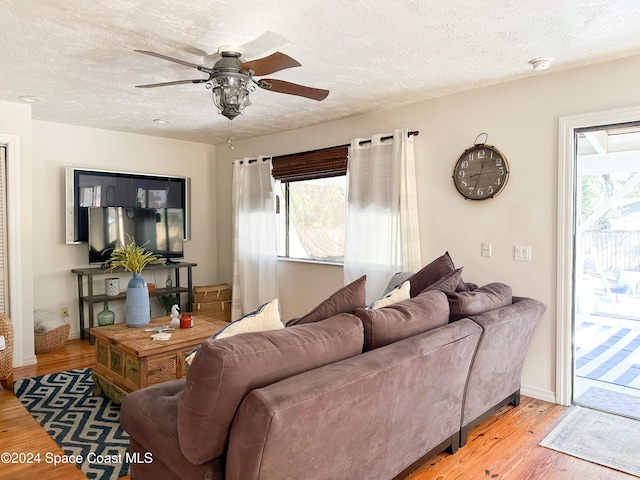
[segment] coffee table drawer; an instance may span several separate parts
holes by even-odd
[[[178,378],[178,359],[176,354],[173,353],[162,356],[148,359],[147,372],[147,386]]]

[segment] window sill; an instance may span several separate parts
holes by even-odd
[[[310,259],[306,259],[286,257],[279,256],[277,261],[296,263],[300,263],[322,265],[327,265],[334,266],[343,267],[343,262],[339,261],[320,260]]]

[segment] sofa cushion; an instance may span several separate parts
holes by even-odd
[[[427,289],[431,285],[437,282],[445,276],[456,270],[453,262],[448,252],[445,252],[443,255],[437,258],[410,277],[411,287],[411,297],[414,297]],[[461,279],[458,286],[457,284],[456,290],[463,291],[467,291]]]
[[[198,465],[224,454],[232,421],[239,405],[246,394],[253,390],[305,371],[357,355],[362,351],[363,331],[361,321],[353,315],[341,314],[322,322],[263,332],[241,334],[230,338],[204,341],[188,372],[184,389],[178,403],[178,435],[183,456]]]
[[[450,320],[455,321],[473,315],[479,314],[512,304],[512,289],[507,285],[498,282],[485,285],[472,291],[460,292],[451,292],[447,293],[447,297],[450,307]]]
[[[366,275],[363,276],[338,290],[318,305],[311,311],[305,315],[292,319],[286,323],[287,326],[297,325],[316,322],[333,316],[342,313],[351,313],[357,308],[364,307],[366,300]]]
[[[367,308],[376,309],[384,307],[410,298],[410,281],[406,281],[395,288],[378,300],[373,303]]]
[[[432,290],[423,293],[413,298],[378,309],[356,309],[354,313],[361,319],[364,329],[364,350],[368,351],[429,330],[447,324],[449,320],[449,306],[446,295],[442,292]]]

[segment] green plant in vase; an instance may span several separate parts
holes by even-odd
[[[158,258],[151,252],[145,249],[146,242],[143,246],[137,246],[134,237],[127,236],[129,243],[125,245],[118,243],[111,254],[110,259],[110,270],[121,268],[128,272],[135,274],[141,274],[144,267]]]
[[[171,312],[171,309],[174,304],[180,305],[179,293],[175,295],[163,295],[157,298],[160,303],[168,316]]]
[[[150,317],[149,294],[147,284],[141,274],[142,270],[150,263],[158,258],[152,252],[145,250],[145,244],[141,246],[137,245],[133,237],[127,236],[129,243],[125,244],[117,244],[110,257],[110,270],[122,269],[133,274],[133,278],[129,281],[126,296],[126,309],[125,320],[127,324],[132,327],[142,327],[148,325],[150,321]]]

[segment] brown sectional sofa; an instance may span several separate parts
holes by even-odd
[[[131,480],[200,478],[237,480],[334,479],[381,479],[402,478],[431,455],[447,448],[454,453],[465,441],[470,428],[505,402],[518,403],[522,369],[533,331],[547,307],[536,300],[511,296],[510,289],[489,285],[472,294],[460,286],[460,291],[424,291],[407,300],[376,311],[356,309],[354,315],[343,313],[325,319],[268,332],[250,333],[204,343],[185,379],[168,382],[131,393],[122,402],[121,424],[131,437],[131,452],[152,453],[153,462],[130,465]],[[464,310],[476,313],[464,318]]]

